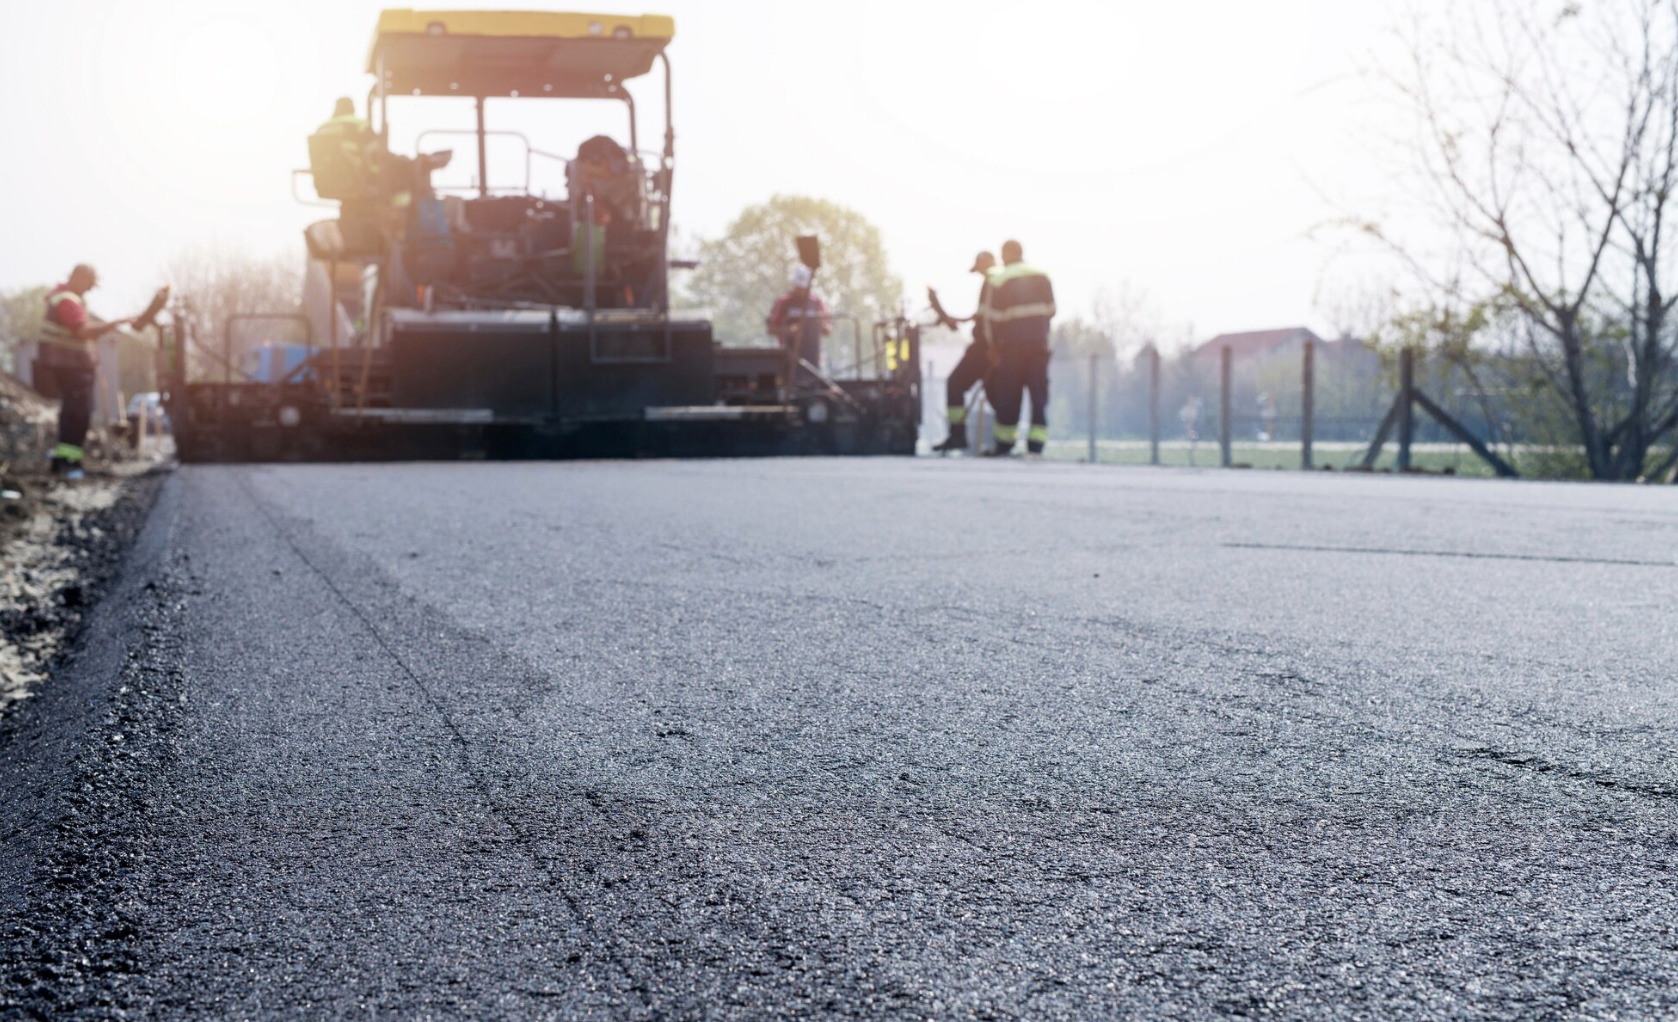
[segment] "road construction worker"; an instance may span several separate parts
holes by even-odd
[[[801,264],[794,269],[790,279],[791,288],[777,299],[766,321],[768,332],[776,337],[782,347],[797,350],[800,359],[820,369],[821,364],[822,339],[832,330],[831,318],[825,303],[812,292],[813,270]]]
[[[36,388],[60,401],[57,441],[50,460],[53,473],[81,479],[84,459],[84,445],[91,421],[97,374],[97,340],[131,320],[102,322],[91,317],[86,308],[85,294],[97,285],[97,274],[90,265],[77,264],[66,281],[47,293],[43,318],[39,331],[40,348],[33,369]]]
[[[341,97],[336,102],[332,117],[322,124],[309,139],[310,168],[317,194],[323,198],[340,201],[339,223],[345,250],[351,254],[382,252],[385,236],[394,225],[382,194],[383,175],[376,138],[367,121],[356,115],[353,99]]]
[[[342,96],[336,102],[332,117],[322,124],[310,138],[310,162],[317,192],[324,198],[351,200],[369,198],[371,191],[372,175],[376,173],[374,149],[375,138],[367,121],[356,115],[353,100]]]
[[[932,449],[937,453],[967,449],[967,392],[987,378],[996,365],[996,351],[991,342],[987,322],[977,313],[968,319],[958,320],[943,313],[941,307],[936,305],[942,324],[953,329],[963,322],[973,321],[972,341],[946,382],[948,437]],[[988,286],[985,276],[996,266],[996,258],[990,251],[981,251],[968,271],[982,276],[978,308],[982,312],[986,305]]]
[[[401,237],[410,207],[417,196],[430,195],[430,173],[447,165],[453,153],[446,151],[411,158],[391,153],[366,120],[356,115],[353,100],[344,96],[336,101],[333,116],[321,125],[309,139],[310,167],[317,193],[323,198],[340,201],[339,221],[346,251],[351,254],[369,254],[383,251],[387,239]]]
[[[989,272],[982,316],[998,354],[998,364],[987,385],[987,395],[995,413],[995,446],[990,453],[999,456],[1010,454],[1016,443],[1023,394],[1029,394],[1032,415],[1026,441],[1029,453],[1041,454],[1047,441],[1048,364],[1051,321],[1056,312],[1051,281],[1045,273],[1024,262],[1021,243],[1011,240],[1004,243],[1001,252],[1003,265]]]

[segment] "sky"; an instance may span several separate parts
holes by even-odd
[[[1104,296],[1145,294],[1152,317],[1199,340],[1219,332],[1303,324],[1330,331],[1337,291],[1367,285],[1368,260],[1350,261],[1327,224],[1371,196],[1384,174],[1364,139],[1381,115],[1363,74],[1387,44],[1394,5],[1366,0],[1207,0],[1197,3],[1060,0],[1014,3],[740,0],[642,5],[595,0],[586,10],[673,14],[677,164],[674,223],[688,238],[717,235],[743,207],[778,193],[817,195],[857,209],[878,225],[916,313],[924,284],[937,285],[957,309],[971,302],[973,253],[1013,237],[1055,281],[1063,315],[1089,315]],[[366,96],[365,57],[380,4],[363,0],[58,0],[54,3],[0,0],[7,30],[0,38],[0,192],[0,289],[58,281],[76,261],[94,262],[105,280],[93,306],[108,316],[140,306],[173,255],[194,247],[301,254],[301,228],[331,212],[294,201],[290,169],[307,165],[305,140],[340,95]],[[613,111],[536,113],[504,110],[542,148],[571,152],[587,127]],[[645,148],[660,134],[657,90],[645,79],[638,90]],[[463,111],[438,107],[437,124],[459,126]],[[461,7],[517,7],[518,2],[455,1]],[[425,113],[393,113],[398,129]]]

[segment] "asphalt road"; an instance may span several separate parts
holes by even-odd
[[[1435,479],[1099,468],[1021,462],[816,461],[184,468],[167,486],[120,591],[99,608],[77,663],[0,732],[0,785],[23,794],[0,812],[16,865],[1,882],[0,1013],[21,1017],[499,1019],[1671,1018],[1678,1013],[1678,642],[1678,490]]]

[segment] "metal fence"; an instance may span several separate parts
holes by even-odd
[[[1058,350],[1050,362],[1050,456],[1114,463],[1222,465],[1240,467],[1426,468],[1484,474],[1510,474],[1491,441],[1513,442],[1496,411],[1452,381],[1449,366],[1419,359],[1410,351],[1384,357],[1356,342],[1301,342],[1290,349],[1243,357],[1228,347],[1166,359],[1150,347],[1133,360],[1119,361],[1110,351],[1078,354]],[[935,361],[926,363],[926,423],[922,434],[933,444],[944,437],[944,378]]]

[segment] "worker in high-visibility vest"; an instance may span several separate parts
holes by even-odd
[[[1046,273],[1025,263],[1019,241],[1005,241],[1001,251],[1003,265],[989,272],[981,320],[986,323],[998,352],[998,366],[987,382],[987,395],[996,415],[992,456],[1009,455],[1017,441],[1022,395],[1029,393],[1032,415],[1027,437],[1028,452],[1041,455],[1047,440],[1048,367],[1051,321],[1056,312],[1052,285]]]
[[[355,255],[383,252],[387,235],[400,228],[405,210],[399,207],[393,211],[392,182],[401,175],[391,175],[388,155],[366,120],[357,115],[351,98],[338,98],[331,118],[320,125],[309,141],[310,167],[317,193],[323,198],[341,201],[339,223],[345,250]]]
[[[367,196],[372,191],[372,176],[380,171],[375,158],[376,140],[367,121],[356,114],[353,100],[343,96],[337,100],[332,117],[320,125],[311,138],[310,157],[317,190],[323,197],[359,199]]]
[[[51,466],[53,472],[71,478],[82,478],[85,454],[83,445],[90,425],[97,374],[97,342],[102,336],[132,321],[128,319],[105,322],[93,318],[86,309],[85,296],[97,283],[97,274],[90,265],[77,264],[66,281],[47,293],[45,311],[38,335],[40,346],[33,370],[37,388],[59,399],[58,442],[52,453]]]
[[[338,98],[332,116],[309,137],[310,167],[317,193],[324,199],[340,201],[339,225],[345,251],[351,254],[372,254],[384,251],[389,241],[403,236],[410,208],[418,197],[433,197],[429,174],[449,164],[452,151],[423,154],[415,158],[393,154],[365,119],[357,115],[351,98]]]

